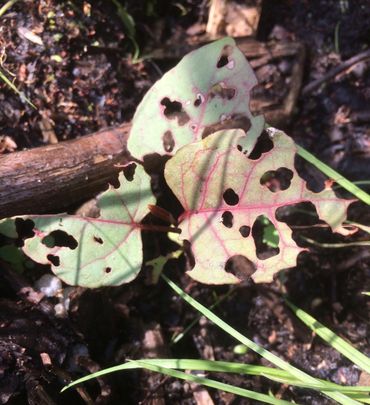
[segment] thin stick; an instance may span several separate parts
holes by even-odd
[[[370,49],[362,52],[354,56],[346,61],[335,67],[322,77],[313,81],[304,87],[302,91],[302,95],[304,96],[309,94],[319,87],[323,83],[328,81],[343,71],[347,69],[353,65],[365,59],[370,58]]]

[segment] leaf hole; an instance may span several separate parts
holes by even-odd
[[[163,147],[166,152],[172,152],[174,148],[175,144],[175,143],[172,132],[169,130],[167,130],[162,137]]]
[[[163,112],[166,118],[171,119],[169,120],[177,119],[179,125],[182,126],[186,124],[190,119],[189,115],[187,114],[183,108],[182,103],[177,101],[172,101],[167,97],[166,97],[161,100],[160,104],[164,106],[165,107]]]
[[[242,255],[236,255],[229,258],[226,263],[225,267],[225,271],[232,274],[241,280],[245,280],[250,278],[256,270],[255,264],[246,257]]]
[[[235,192],[233,189],[229,188],[223,193],[223,198],[226,203],[227,204],[231,206],[237,205],[239,202],[239,197]]]
[[[229,57],[231,54],[233,50],[233,47],[229,45],[225,45],[222,50],[221,54],[216,66],[218,67],[216,68],[221,68],[229,64]]]
[[[266,186],[270,191],[274,192],[286,190],[290,187],[291,181],[293,177],[293,172],[289,169],[282,167],[276,170],[268,171],[264,173],[260,180],[260,184]]]
[[[217,96],[223,99],[229,100],[233,99],[236,93],[236,89],[231,87],[227,87],[219,83],[214,85],[213,85],[210,90],[209,95],[210,99],[212,99]]]
[[[279,237],[276,229],[272,222],[264,215],[260,215],[255,221],[252,228],[252,236],[253,236],[256,248],[256,254],[259,259],[264,260],[279,254],[279,250],[278,246],[279,242]]]
[[[136,168],[136,164],[129,164],[123,168],[123,173],[127,181],[131,182],[132,181],[133,181]]]
[[[247,238],[250,234],[250,232],[251,228],[249,226],[245,225],[244,225],[240,227],[239,230],[240,233],[243,238]]]
[[[47,256],[47,260],[48,258],[49,262],[51,262],[53,266],[58,267],[60,264],[60,260],[59,256],[54,255],[50,254],[48,254]]]
[[[77,248],[78,244],[77,240],[72,236],[67,233],[67,232],[59,230],[58,230],[50,232],[47,236],[42,239],[42,243],[49,248],[60,247],[67,247],[73,250]]]
[[[248,157],[249,159],[256,160],[260,158],[263,153],[266,153],[273,149],[274,145],[272,141],[266,131],[263,131],[261,135],[260,135],[254,148],[251,153]]]
[[[294,166],[298,174],[301,178],[305,180],[307,189],[314,192],[318,192],[322,191],[325,187],[325,182],[326,178],[324,174],[318,169],[306,161],[300,156],[296,153],[294,162]]]
[[[302,225],[309,226],[313,226],[317,224],[324,224],[325,222],[319,219],[315,205],[311,202],[303,202],[295,204],[288,205],[277,208],[275,215],[276,219],[280,222],[284,222],[290,227],[298,226]],[[294,233],[298,232],[302,233],[302,230],[298,229],[293,231],[293,240],[294,238]]]
[[[35,225],[33,221],[29,219],[17,218],[16,217],[15,222],[16,231],[18,235],[18,239],[15,241],[15,245],[19,247],[25,246],[24,245],[24,240],[30,238],[32,238],[35,234],[33,230]]]
[[[229,211],[225,211],[222,215],[222,223],[225,227],[230,228],[233,226],[233,214]]]
[[[97,236],[95,236],[94,235],[93,240],[99,244],[103,244],[104,243],[103,239]]]
[[[110,267],[106,267],[105,269],[105,273],[108,274],[112,271],[112,268]]]
[[[194,104],[195,107],[199,107],[204,101],[204,96],[203,98],[202,94],[197,94],[196,98],[193,104]]]

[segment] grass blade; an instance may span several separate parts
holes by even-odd
[[[183,332],[177,334],[171,338],[171,345],[178,343],[193,327],[194,325],[198,323],[202,315],[198,315],[183,331]],[[211,310],[218,306],[221,303],[232,294],[236,291],[231,289],[226,293],[226,294],[216,300],[210,307]]]
[[[148,360],[143,360],[133,361],[109,368],[100,371],[79,379],[75,381],[63,388],[62,392],[78,384],[115,372],[138,368],[145,368],[153,371],[164,372],[158,368],[214,372],[232,373],[261,376],[280,383],[311,389],[315,388],[320,389],[320,386],[312,384],[307,385],[297,380],[288,373],[286,371],[263,366],[239,363],[220,361],[214,361],[190,359],[152,359]],[[341,386],[334,383],[318,380],[327,384],[327,389],[340,391],[346,393],[351,397],[366,403],[370,400],[370,396],[366,395],[370,391],[370,387],[358,386]],[[240,395],[235,390],[236,387],[226,385],[230,390],[228,391]],[[206,379],[200,382],[208,386],[206,381],[215,381]],[[216,388],[227,390],[224,386]],[[155,366],[158,370],[152,370]],[[172,372],[172,376],[178,377],[178,375],[175,376]],[[163,373],[169,375],[169,372]]]
[[[288,401],[277,399],[268,395],[245,389],[221,382],[203,377],[197,376],[180,371],[157,366],[151,364],[146,362],[138,361],[138,363],[147,369],[153,371],[162,373],[170,376],[188,381],[194,382],[200,384],[223,391],[228,392],[244,397],[252,399],[269,404],[284,405],[292,404],[293,403]]]
[[[176,378],[197,383],[213,388],[262,402],[275,405],[289,405],[293,403],[284,400],[280,400],[268,395],[241,388],[214,380],[199,376],[194,375],[153,364],[152,360],[148,361],[138,360],[140,361],[130,361],[130,362],[94,373],[75,381],[62,389],[63,392],[75,385],[116,371],[120,371],[129,369],[142,368],[152,371],[157,372]]]
[[[332,179],[342,187],[351,193],[360,200],[370,206],[370,195],[363,190],[358,187],[352,182],[347,179],[341,175],[336,171],[321,161],[301,146],[297,145],[297,154],[317,168],[327,176]]]
[[[305,237],[301,235],[300,236],[301,238],[307,242],[316,246],[323,248],[338,248],[355,247],[359,246],[360,247],[370,246],[370,241],[358,241],[354,242],[338,243],[324,243],[318,242],[310,238]]]
[[[287,300],[285,300],[287,304],[292,310],[297,317],[302,321],[312,330],[330,345],[367,373],[370,373],[370,358],[366,356],[326,327],[304,311],[295,306],[294,304]]]
[[[231,362],[221,361],[214,361],[190,359],[152,359],[148,360],[140,360],[152,365],[173,369],[214,372],[231,373],[260,376],[285,384],[313,389],[313,384],[305,384],[296,379],[289,373],[283,370],[257,365]],[[341,392],[357,394],[370,392],[370,387],[364,386],[344,386],[318,379],[316,380],[327,385],[327,388],[333,391],[337,390]],[[318,383],[315,388],[320,389],[320,385]]]
[[[339,392],[330,392],[325,390],[326,384],[322,382],[291,365],[277,356],[265,349],[246,337],[226,323],[204,306],[187,294],[180,288],[163,274],[161,276],[172,289],[182,298],[206,317],[223,330],[234,338],[254,351],[276,366],[286,371],[302,382],[308,384],[312,383],[317,385],[317,383],[321,386],[320,391],[331,398],[342,404],[358,404],[360,403]]]
[[[21,99],[23,102],[23,100],[27,102],[32,108],[37,109],[35,105],[22,93],[24,92],[19,91],[17,87],[12,83],[2,71],[0,68],[0,79],[4,81],[4,83],[14,91]]]
[[[1,17],[19,0],[8,0],[0,9],[0,17]]]

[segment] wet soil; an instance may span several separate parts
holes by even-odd
[[[34,289],[35,281],[49,270],[43,267],[34,267],[17,274],[10,264],[1,263],[0,284],[0,404],[7,404],[129,404],[148,403],[195,404],[194,387],[174,379],[133,371],[118,373],[86,384],[78,391],[59,392],[65,383],[99,369],[149,355],[148,336],[158,336],[153,355],[180,358],[201,358],[267,364],[252,352],[235,354],[236,341],[202,318],[177,344],[170,345],[172,334],[181,332],[198,314],[171,291],[163,281],[155,285],[149,283],[149,269],[144,269],[137,280],[126,286],[96,290],[69,289],[70,305],[67,313],[56,316],[57,297],[43,298]],[[20,97],[0,81],[0,135],[11,137],[19,150],[78,137],[106,126],[114,126],[131,119],[138,103],[151,85],[161,74],[157,64],[149,59],[134,61],[131,55],[135,50],[129,26],[124,24],[114,1],[19,1],[1,17],[0,45],[1,69],[16,85],[24,96]],[[315,336],[295,318],[283,301],[283,294],[365,353],[370,354],[368,338],[368,299],[360,292],[368,290],[370,254],[362,248],[326,249],[310,245],[310,252],[301,254],[296,268],[280,273],[273,283],[259,286],[247,281],[236,287],[211,287],[192,282],[184,273],[187,263],[170,261],[166,267],[166,274],[200,302],[210,307],[217,298],[229,294],[215,312],[241,332],[274,353],[313,375],[339,383],[355,385],[364,377],[359,369]],[[296,141],[309,149],[353,180],[369,179],[370,61],[365,60],[332,79],[315,91],[300,98],[288,131]],[[280,2],[264,1],[258,36],[260,40],[289,38],[302,41],[307,46],[304,86],[332,68],[370,46],[370,6],[368,1],[293,1],[285,0]],[[148,51],[159,48],[164,41],[180,41],[206,21],[208,2],[191,0],[172,2],[149,0],[137,2],[129,0],[126,5],[136,24],[135,36],[138,48]],[[257,377],[244,378],[238,375],[209,375],[228,383],[266,393],[270,390],[281,398],[301,404],[329,404],[333,402],[309,390],[288,387]],[[313,228],[299,233],[325,243],[346,242],[344,237],[332,235],[327,229]],[[208,390],[215,404],[251,404],[255,402],[212,390]],[[350,219],[365,224],[370,223],[370,214],[360,202],[350,208]],[[296,212],[288,212],[290,222],[295,226],[309,225],[308,217]],[[318,184],[323,178],[307,165],[301,164],[305,176]],[[154,249],[163,254],[168,247],[155,240],[147,253],[149,257]],[[308,246],[296,229],[294,234],[300,246]],[[38,109],[32,108],[23,97],[29,98]],[[366,234],[358,233],[356,240],[366,239]]]

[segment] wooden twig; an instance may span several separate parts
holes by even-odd
[[[131,124],[124,124],[117,128],[105,130],[73,140],[0,156],[0,218],[17,215],[31,213],[38,214],[48,212],[59,212],[74,204],[84,201],[106,188],[109,181],[112,181],[121,169],[117,165],[127,162],[128,154],[126,147],[127,137]]]
[[[302,95],[305,96],[309,94],[319,87],[324,83],[330,80],[336,76],[343,71],[349,68],[355,64],[370,57],[370,49],[362,52],[352,57],[346,61],[333,68],[321,78],[314,80],[303,88]]]

